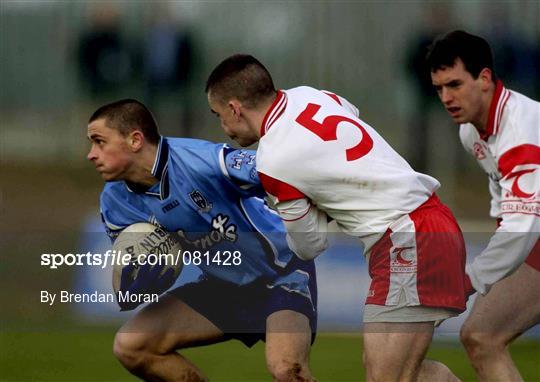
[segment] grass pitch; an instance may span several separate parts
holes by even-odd
[[[111,351],[114,331],[101,330],[83,333],[42,332],[38,333],[0,333],[0,381],[135,381],[136,379],[126,372],[114,358]],[[271,380],[265,368],[264,355],[264,345],[260,343],[250,350],[237,341],[231,341],[226,343],[186,350],[183,354],[200,366],[212,381],[251,382]],[[360,381],[364,379],[364,372],[361,364],[362,348],[361,337],[356,335],[347,335],[319,334],[313,348],[311,358],[311,369],[319,381]],[[474,375],[462,347],[456,342],[435,342],[428,354],[429,358],[444,362],[464,381],[474,381]],[[515,361],[526,381],[540,381],[540,341],[524,340],[517,342],[511,349]]]

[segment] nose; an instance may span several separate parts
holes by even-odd
[[[89,161],[93,161],[97,159],[97,156],[95,152],[94,145],[92,145],[92,146],[88,154],[87,153],[87,158]]]
[[[450,104],[453,99],[453,97],[451,93],[447,88],[443,87],[441,91],[440,97],[443,104]]]

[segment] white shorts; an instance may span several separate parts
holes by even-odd
[[[404,292],[400,296],[398,304],[393,306],[378,305],[372,304],[366,304],[364,310],[364,323],[380,323],[385,322],[396,323],[405,322],[409,323],[414,322],[425,322],[434,321],[436,326],[446,319],[459,315],[458,311],[449,309],[433,307],[428,307],[420,305],[408,307]]]

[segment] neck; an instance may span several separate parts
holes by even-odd
[[[273,95],[262,102],[254,109],[248,112],[246,118],[248,122],[250,129],[256,136],[259,140],[261,137],[261,127],[265,117],[275,100],[277,96],[277,90]]]
[[[134,170],[130,173],[126,179],[130,182],[148,187],[150,187],[159,181],[152,175],[152,169],[156,159],[157,151],[157,146],[148,144],[144,145],[140,152],[136,156],[136,158],[132,167]]]
[[[481,104],[478,115],[473,119],[472,123],[478,131],[484,133],[486,132],[489,120],[489,115],[492,101],[495,94],[496,85],[492,82],[489,88],[482,96]]]

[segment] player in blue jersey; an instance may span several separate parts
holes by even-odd
[[[254,151],[232,149],[224,144],[216,144],[200,140],[162,137],[149,110],[140,102],[127,99],[100,107],[89,119],[88,136],[92,144],[88,157],[106,183],[100,200],[103,220],[109,235],[113,240],[123,228],[137,222],[148,222],[159,225],[170,232],[178,232],[193,249],[208,250],[211,255],[227,250],[239,252],[241,261],[231,265],[202,262],[200,266],[203,274],[199,280],[176,289],[160,297],[159,302],[146,306],[124,325],[115,336],[114,353],[123,365],[132,373],[146,380],[175,380],[194,381],[207,380],[201,370],[176,351],[184,348],[221,342],[235,338],[250,346],[264,338],[266,342],[266,360],[268,369],[276,381],[312,381],[308,361],[312,338],[316,328],[316,292],[314,263],[300,262],[287,246],[285,230],[278,215],[269,209],[261,198],[264,194],[256,174]]]

